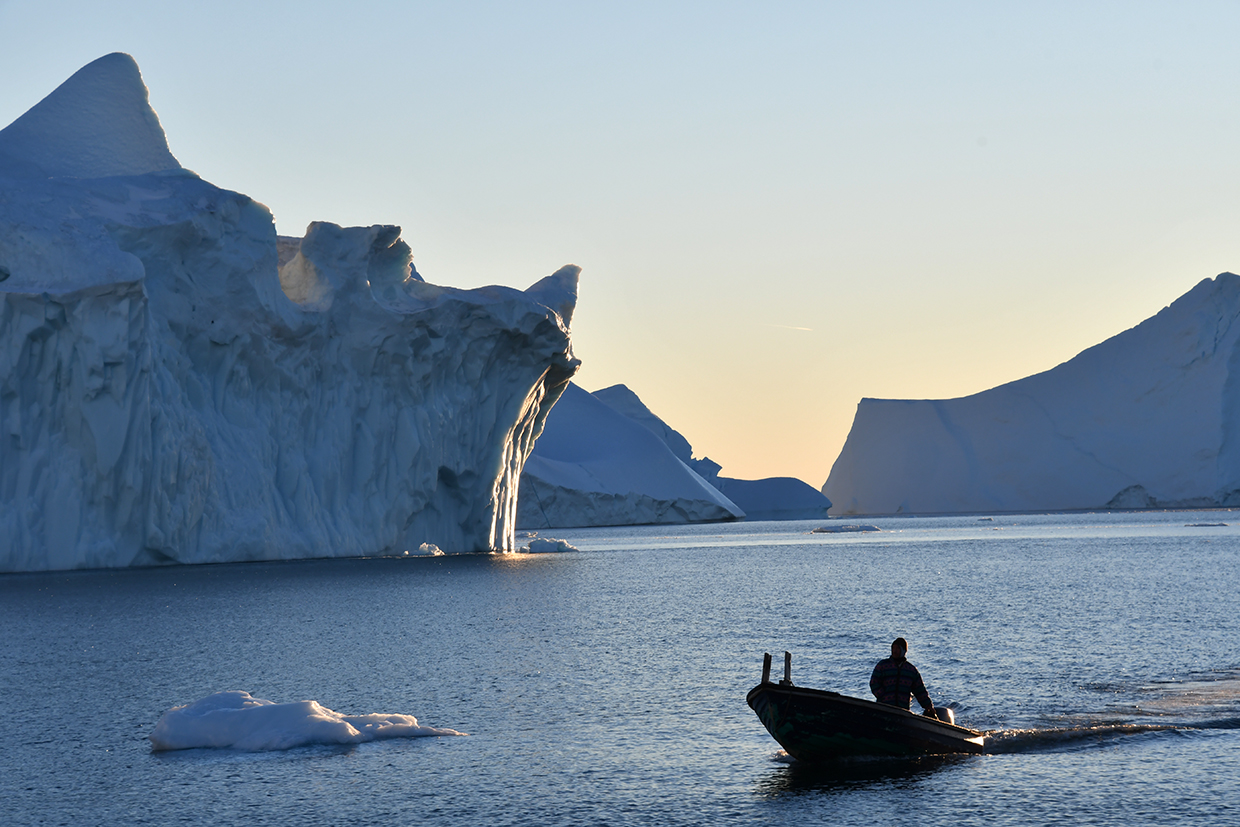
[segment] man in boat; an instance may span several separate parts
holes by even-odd
[[[878,662],[873,671],[870,680],[870,688],[878,702],[895,706],[908,710],[911,704],[911,696],[915,696],[927,716],[938,717],[917,668],[906,660],[908,645],[902,636],[891,643],[891,656]]]

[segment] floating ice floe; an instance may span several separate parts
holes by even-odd
[[[261,751],[284,750],[314,744],[334,745],[362,743],[382,739],[466,735],[455,730],[420,725],[414,716],[401,714],[344,715],[327,708],[312,700],[284,703],[255,698],[245,691],[226,691],[215,693],[191,704],[173,708],[162,716],[149,738],[155,751],[203,748]]]
[[[546,553],[557,553],[562,552],[577,551],[578,549],[564,540],[553,538],[531,538],[528,545],[521,550],[531,554]]]

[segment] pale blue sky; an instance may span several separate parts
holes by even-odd
[[[525,287],[569,261],[584,268],[574,338],[587,390],[622,381],[731,476],[794,475],[818,486],[825,480],[861,397],[934,398],[963,395],[1046,369],[1153,314],[1202,279],[1240,266],[1240,62],[1235,58],[1240,3],[641,3],[314,2],[0,2],[0,122],[8,124],[88,61],[115,50],[136,57],[178,160],[219,186],[242,191],[272,207],[281,233],[300,234],[311,220],[400,224],[427,280],[459,287],[495,283]]]

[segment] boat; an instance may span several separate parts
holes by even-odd
[[[746,700],[773,738],[797,761],[813,762],[860,756],[907,757],[959,754],[981,754],[984,750],[985,734],[955,724],[951,709],[940,710],[945,720],[885,704],[843,695],[835,692],[794,686],[791,679],[791,655],[785,651],[785,677],[777,683],[770,681],[771,654],[765,654],[762,682],[749,691]]]

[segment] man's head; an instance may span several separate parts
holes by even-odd
[[[891,643],[891,651],[892,657],[899,658],[903,658],[906,656],[908,649],[908,645],[905,639],[900,636]]]

